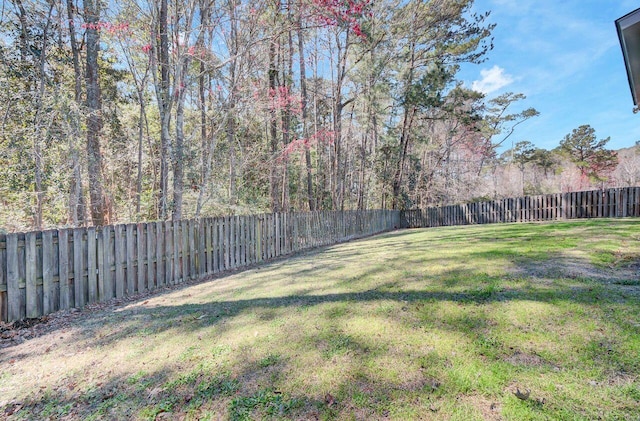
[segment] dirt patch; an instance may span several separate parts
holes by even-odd
[[[548,363],[543,359],[535,354],[531,354],[520,352],[515,352],[514,354],[506,358],[505,357],[505,361],[513,365],[522,365],[530,367],[538,367],[546,365]]]
[[[73,311],[62,311],[38,318],[21,320],[10,323],[0,323],[0,349],[18,345],[28,340],[36,338],[57,330],[67,327],[77,318],[78,310],[74,309]]]
[[[606,268],[598,267],[594,265],[584,256],[578,253],[572,252],[573,253],[566,252],[561,255],[547,260],[528,263],[523,263],[514,269],[517,275],[523,276],[531,276],[541,278],[547,278],[590,279],[607,283],[616,283],[625,282],[640,277],[640,263],[636,263]]]
[[[600,383],[596,383],[596,385],[603,385],[616,387],[627,386],[635,384],[640,381],[640,380],[637,376],[622,372],[614,372],[609,374],[604,382]]]
[[[126,304],[141,301],[147,298],[182,289],[187,288],[203,281],[188,281],[182,284],[167,286],[162,288],[118,299],[113,299],[105,302],[90,304],[81,309],[73,308],[67,310],[63,310],[37,318],[33,318],[15,321],[10,323],[0,322],[0,349],[6,348],[18,345],[26,341],[40,337],[59,330],[65,329],[75,324],[76,320],[85,320],[88,314],[95,314],[105,310],[113,310]]]
[[[501,405],[497,402],[489,399],[483,396],[475,395],[458,396],[456,399],[459,403],[468,405],[477,409],[485,421],[500,421],[504,419],[501,414]]]
[[[611,266],[614,267],[626,268],[640,272],[640,253],[629,252],[621,250],[617,250],[617,251],[613,253],[615,259]]]
[[[426,388],[431,391],[435,391],[441,386],[441,382],[437,379],[429,377],[418,376],[420,377],[409,378],[405,379],[402,383],[398,388],[399,390],[406,391],[418,391],[422,390]]]

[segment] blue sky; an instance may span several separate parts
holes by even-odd
[[[505,147],[511,147],[511,142],[527,140],[542,148],[551,149],[558,146],[563,137],[582,124],[589,124],[594,128],[598,139],[610,137],[607,148],[616,149],[633,146],[640,137],[640,113],[633,114],[633,104],[614,21],[618,18],[640,7],[640,0],[476,0],[473,7],[476,12],[492,11],[488,21],[498,24],[494,31],[494,47],[483,64],[463,67],[460,74],[466,85],[482,91],[490,98],[505,92],[522,93],[528,97],[518,105],[519,109],[534,107],[541,115],[520,125]]]

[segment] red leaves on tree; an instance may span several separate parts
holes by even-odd
[[[81,29],[91,29],[101,31],[105,31],[110,34],[115,35],[125,33],[129,31],[129,23],[121,23],[115,24],[108,22],[86,23],[86,22],[81,25]]]
[[[469,157],[477,158],[490,157],[495,151],[490,139],[473,130],[468,130],[458,134],[462,150],[467,153]]]
[[[313,0],[313,4],[318,12],[317,20],[322,24],[328,26],[343,26],[349,28],[356,36],[363,38],[368,36],[362,31],[361,21],[365,18],[371,16],[370,7],[373,0]]]
[[[322,144],[333,145],[335,138],[335,132],[328,130],[319,130],[308,138],[306,139],[296,139],[285,146],[284,150],[282,152],[282,158],[285,159],[292,154],[297,151],[302,151],[307,150],[313,145],[320,145]]]
[[[280,110],[285,109],[294,114],[298,115],[302,113],[302,100],[300,96],[292,94],[287,86],[280,86],[278,87],[269,89],[268,93],[269,99],[269,108],[272,110]]]

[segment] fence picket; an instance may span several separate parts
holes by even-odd
[[[160,288],[165,285],[164,258],[164,229],[163,231],[164,224],[161,222],[156,222],[156,229],[155,233],[156,237],[156,286]]]
[[[11,321],[21,319],[24,317],[21,311],[20,282],[19,275],[18,250],[18,234],[8,234],[6,238],[7,262],[7,271],[8,319]]]
[[[137,281],[137,292],[140,293],[145,292],[145,277],[146,273],[145,268],[145,259],[146,243],[144,235],[144,224],[138,223],[136,226],[136,246],[137,250],[136,257]]]
[[[126,239],[124,233],[124,225],[116,225],[114,228],[115,260],[115,297],[120,298],[124,297],[126,289],[125,285],[126,283],[124,262],[126,258]]]
[[[206,259],[206,274],[210,276],[213,272],[212,242],[212,223],[211,219],[207,218],[208,219],[203,220],[202,224],[204,225],[204,243]]]
[[[154,266],[155,258],[154,247],[156,242],[155,239],[155,224],[151,223],[146,224],[146,247],[147,277],[147,281],[146,285],[148,290],[152,290],[156,287],[155,275],[156,271]]]
[[[84,263],[82,242],[83,238],[83,229],[78,228],[73,230],[73,248],[74,274],[73,279],[74,285],[73,292],[74,290],[73,299],[74,297],[73,306],[81,309],[85,305],[84,294],[83,269]]]
[[[109,226],[103,226],[101,229],[97,230],[97,238],[96,242],[97,254],[97,286],[98,300],[102,302],[112,298],[110,291],[106,285],[111,285],[109,281],[111,277],[109,255],[107,250],[109,246],[110,228]]]
[[[25,290],[26,296],[26,318],[35,318],[41,315],[38,309],[38,294],[36,281],[37,279],[37,267],[36,260],[37,256],[36,251],[36,232],[25,233],[25,270],[26,286]]]
[[[199,221],[195,221],[196,226],[196,230],[198,233],[198,240],[197,244],[198,254],[198,269],[197,276],[199,277],[204,275],[207,273],[206,266],[206,262],[205,235],[204,224],[201,220]]]
[[[176,225],[180,225],[180,235],[181,259],[181,270],[182,274],[181,279],[184,283],[190,276],[190,260],[189,237],[188,239],[189,233],[188,224],[186,220],[180,222],[180,224],[176,223]]]
[[[59,296],[60,300],[59,305],[59,309],[64,310],[69,309],[71,305],[70,299],[69,276],[69,245],[68,236],[69,230],[63,229],[58,232],[59,266]],[[10,250],[7,242],[7,252]],[[9,320],[15,320],[10,317],[9,315]]]
[[[179,280],[174,278],[174,264],[177,264],[174,261],[174,249],[178,240],[174,238],[174,232],[173,227],[174,225],[172,221],[166,221],[164,224],[164,233],[165,239],[164,243],[165,249],[163,254],[165,274],[165,283],[168,285],[172,285],[176,284]]]
[[[183,245],[181,230],[182,225],[179,223],[175,223],[173,226],[173,237],[174,241],[173,248],[173,253],[172,257],[173,261],[173,277],[174,283],[178,283],[182,282],[184,278],[183,269],[183,262],[182,264],[184,250]]]
[[[96,227],[89,227],[87,230],[87,277],[88,303],[94,303],[98,301],[97,269],[97,255],[96,232]]]
[[[230,222],[231,218],[227,216],[224,218],[224,222],[222,226],[223,233],[224,249],[224,266],[223,270],[227,270],[231,268],[231,241]]]
[[[220,248],[219,227],[218,218],[213,218],[212,225],[212,232],[213,236],[212,241],[213,252],[212,250],[213,258],[213,272],[216,273],[220,272],[220,261],[219,256]]]
[[[136,248],[135,247],[135,225],[131,224],[127,224],[125,227],[126,245],[126,255],[125,259],[126,265],[126,276],[127,294],[132,295],[135,293],[137,285],[137,278],[136,280],[137,271],[134,267],[135,255]]]
[[[43,303],[42,314],[48,314],[56,311],[54,296],[54,277],[53,273],[54,267],[54,255],[53,232],[49,230],[42,233],[42,254],[43,260],[42,264],[43,278],[43,293],[42,295]]]

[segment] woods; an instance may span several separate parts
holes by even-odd
[[[530,194],[552,193],[580,188],[635,185],[640,177],[632,162],[639,154],[634,150],[624,154],[595,154],[605,160],[585,169],[565,147],[552,151],[535,150],[525,157],[523,148],[499,152],[521,123],[538,115],[536,109],[523,107],[524,95],[509,93],[491,99],[465,86],[457,76],[462,63],[481,63],[492,47],[490,13],[471,14],[472,0],[387,1],[355,0],[190,0],[183,2],[155,0],[106,3],[95,0],[7,0],[0,16],[0,227],[8,231],[188,218],[245,213],[365,209],[408,209]]]

